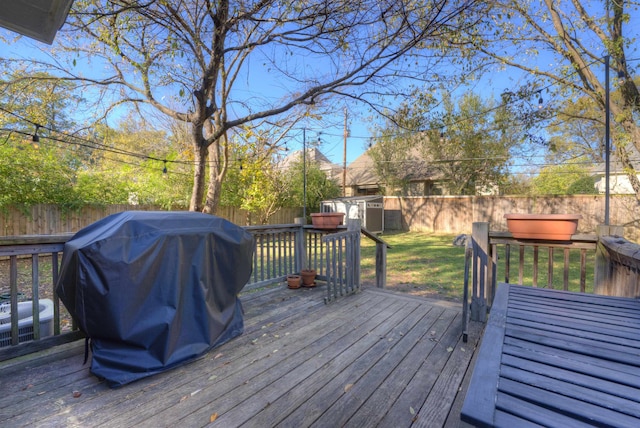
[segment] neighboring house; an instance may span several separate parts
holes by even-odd
[[[331,162],[318,148],[310,147],[306,149],[306,156],[307,164],[313,163],[315,165],[326,174],[327,178],[335,180],[338,184],[342,185],[342,176],[343,168],[340,166]],[[285,170],[289,169],[294,162],[302,162],[302,150],[298,150],[292,152],[281,161],[281,168]]]
[[[611,158],[610,167],[609,188],[610,194],[635,194],[630,182],[628,175],[614,155],[612,155]],[[598,192],[602,194],[606,192],[606,179],[605,175],[606,169],[605,163],[602,163],[595,166],[592,170],[592,175],[595,179],[594,185]],[[632,158],[631,162],[635,167],[637,173],[640,168],[640,156]],[[640,180],[640,172],[636,175]]]
[[[346,196],[356,196],[379,195],[384,193],[383,189],[384,185],[381,181],[376,172],[374,161],[369,155],[368,151],[366,151],[350,164],[347,169],[347,179]],[[446,188],[441,185],[442,180],[438,177],[434,171],[430,170],[426,162],[417,155],[412,160],[406,163],[401,179],[407,182],[407,187],[402,193],[407,196],[421,196],[442,195],[447,193]],[[400,191],[403,189],[391,189]],[[393,194],[393,191],[386,193]]]

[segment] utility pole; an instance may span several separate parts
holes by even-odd
[[[347,140],[349,132],[347,126],[347,109],[345,105],[344,112],[344,133],[343,156],[343,182],[342,189],[343,197],[346,197],[346,184],[347,162]]]

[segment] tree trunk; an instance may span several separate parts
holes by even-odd
[[[222,134],[222,136],[213,141],[209,149],[209,179],[206,200],[202,211],[211,214],[216,214],[220,199],[222,183],[226,174],[227,166],[228,145],[226,139],[226,134]],[[213,133],[213,124],[208,120],[207,125],[210,136]]]
[[[619,160],[626,172],[634,192],[636,193],[636,199],[640,200],[640,181],[638,178],[638,172],[640,169],[637,164],[637,156],[629,156],[633,153],[640,153],[640,127],[632,120],[624,118],[619,122],[623,129],[628,133],[630,140],[627,147],[624,142],[616,141],[616,153]],[[612,109],[615,117],[623,117],[622,114],[616,114],[617,109],[614,105]],[[624,113],[632,114],[631,110],[628,106],[629,111]]]
[[[194,168],[194,178],[190,203],[189,208],[190,211],[201,211],[205,185],[206,164],[208,151],[206,145],[202,144],[201,138],[194,142],[195,163]]]

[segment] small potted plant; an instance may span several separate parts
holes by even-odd
[[[302,269],[300,275],[302,279],[302,285],[308,287],[310,287],[315,286],[316,270],[314,269],[309,268],[305,269]]]
[[[287,282],[288,288],[293,289],[297,289],[301,287],[301,277],[300,275],[290,274],[291,275],[287,275]]]

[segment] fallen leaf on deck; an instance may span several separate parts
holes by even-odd
[[[221,353],[219,353],[214,356],[214,360],[219,358],[223,356],[223,354]]]
[[[209,377],[208,380],[215,380],[217,377],[217,375],[213,375]]]
[[[201,389],[200,389],[193,391],[190,395],[190,396],[194,396],[195,395],[201,391]]]
[[[409,410],[411,415],[415,415],[415,411],[413,407],[410,406]]]
[[[345,384],[344,391],[345,393],[349,391],[349,390],[355,385],[351,383],[346,385]]]
[[[72,394],[74,398],[78,398],[83,394],[80,391],[74,390]]]
[[[217,419],[218,415],[218,413],[213,413],[210,417],[210,418],[209,422],[211,423],[215,421]]]
[[[278,349],[276,349],[272,351],[274,352],[272,353],[277,353],[278,351]]]
[[[180,402],[182,402],[188,399],[189,397],[189,395],[186,395],[180,398]]]
[[[435,335],[436,333],[436,331],[434,330],[430,332],[431,335]]]
[[[26,386],[22,388],[22,390],[26,390],[31,388],[32,386],[33,388],[33,384],[30,384],[26,385]]]
[[[454,349],[452,347],[448,347],[447,350],[447,352],[452,352]]]
[[[463,346],[463,348],[461,348],[461,352],[466,352],[466,350]]]

